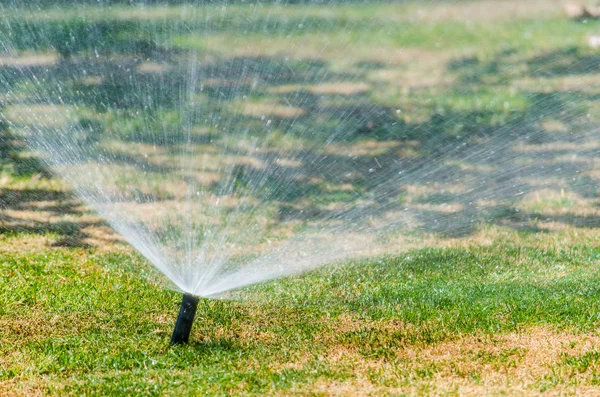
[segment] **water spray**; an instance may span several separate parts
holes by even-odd
[[[178,316],[172,336],[170,344],[175,345],[184,344],[188,342],[192,327],[199,299],[199,298],[184,292]]]

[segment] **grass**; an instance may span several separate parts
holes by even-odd
[[[600,256],[597,154],[600,119],[598,92],[600,57],[585,42],[600,26],[597,21],[573,22],[562,15],[557,1],[467,1],[319,5],[246,4],[189,6],[88,6],[66,11],[56,6],[36,10],[6,9],[0,28],[0,42],[10,43],[11,52],[0,56],[0,194],[0,395],[425,395],[596,394],[600,379],[600,303]],[[51,174],[23,142],[28,130],[41,122],[46,129],[65,128],[76,134],[78,145],[97,145],[118,160],[104,174],[108,185],[129,195],[122,198],[158,205],[134,207],[138,212],[169,212],[186,193],[184,182],[197,175],[193,189],[241,194],[250,209],[255,202],[268,202],[252,213],[258,227],[246,230],[234,223],[244,241],[257,240],[244,254],[257,256],[261,245],[303,230],[309,213],[321,218],[359,198],[387,196],[398,213],[387,213],[406,223],[405,229],[376,237],[378,251],[368,258],[352,258],[309,273],[236,291],[226,300],[201,300],[189,346],[167,346],[181,295],[164,287],[165,281],[104,222],[75,199],[67,183]],[[201,78],[191,106],[182,107],[181,94],[189,89],[189,71],[180,65],[197,56]],[[230,196],[226,211],[201,213],[192,227],[203,237],[204,220],[228,222],[227,214],[241,202]],[[178,241],[185,219],[168,215],[156,230],[167,240]],[[396,160],[405,175],[377,173]],[[130,188],[143,164],[146,183]],[[196,164],[185,153],[203,153],[205,163]],[[265,174],[265,164],[278,164],[277,173]],[[264,151],[252,154],[257,141],[265,143]],[[60,81],[60,106],[55,100],[56,81]],[[193,175],[171,167],[183,163]],[[396,191],[373,190],[394,184]],[[367,172],[347,176],[347,169]],[[28,72],[40,77],[34,85]],[[305,159],[298,148],[311,151]],[[251,223],[242,215],[236,222]]]
[[[245,301],[201,301],[190,345],[173,348],[166,346],[180,296],[139,277],[140,260],[125,253],[102,253],[79,249],[47,250],[3,257],[0,275],[4,287],[0,295],[2,323],[2,383],[4,391],[85,394],[139,393],[150,394],[275,394],[332,392],[337,387],[358,394],[385,394],[399,392],[444,392],[477,381],[481,390],[511,391],[504,381],[518,378],[520,364],[543,369],[541,376],[522,384],[534,392],[547,386],[543,378],[557,372],[564,373],[554,380],[556,389],[566,390],[596,373],[598,353],[584,341],[598,339],[594,331],[600,317],[597,295],[600,276],[597,267],[600,250],[598,243],[548,248],[501,242],[485,247],[414,250],[398,257],[358,262],[260,286],[244,293]],[[529,335],[545,335],[547,343],[570,343],[538,357]],[[463,346],[455,355],[450,354],[456,346]],[[472,367],[466,373],[460,366]]]

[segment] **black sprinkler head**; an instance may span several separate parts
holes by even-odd
[[[188,342],[191,331],[194,318],[199,300],[199,298],[189,294],[184,293],[179,312],[171,340],[171,345],[183,344]]]

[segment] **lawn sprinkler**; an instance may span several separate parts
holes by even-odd
[[[188,342],[192,327],[194,318],[199,300],[199,298],[190,294],[184,293],[181,304],[178,316],[172,336],[170,344],[175,345],[184,344]]]

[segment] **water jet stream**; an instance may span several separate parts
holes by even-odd
[[[82,201],[164,275],[164,285],[184,294],[171,343],[183,343],[188,340],[199,297],[217,298],[250,285],[306,272],[328,264],[375,255],[382,257],[415,248],[444,245],[500,230],[518,233],[548,232],[564,227],[585,227],[598,222],[597,190],[600,182],[598,95],[597,57],[577,47],[571,36],[545,32],[544,46],[556,45],[554,51],[533,47],[522,31],[538,32],[549,23],[534,23],[527,17],[517,26],[503,20],[476,22],[468,10],[481,2],[460,2],[464,15],[445,12],[451,2],[303,1],[242,2],[177,0],[178,5],[111,5],[84,0],[55,2],[51,8],[38,1],[13,0],[0,8],[0,131],[0,138],[22,141],[76,192]],[[520,10],[520,2],[506,1],[507,15]]]

